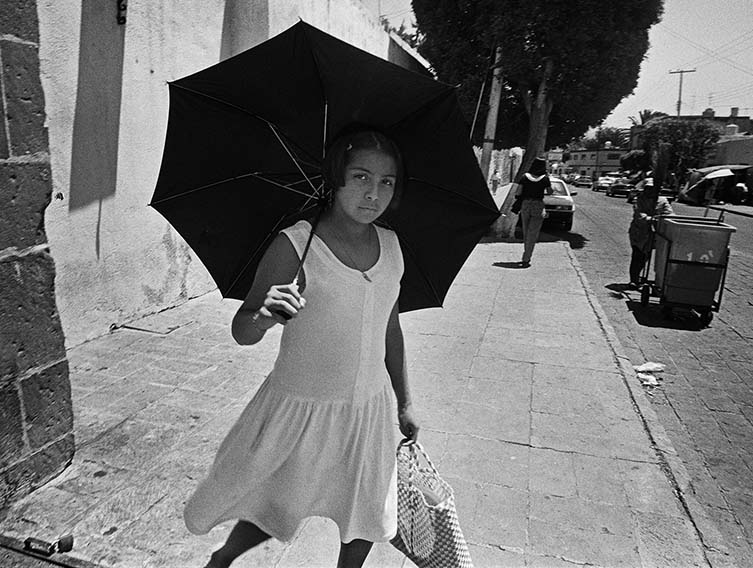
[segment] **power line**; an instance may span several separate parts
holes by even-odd
[[[753,82],[752,82],[736,86],[726,90],[711,92],[715,98],[720,97],[724,98],[726,100],[736,96],[741,96],[747,93],[753,92]]]
[[[721,62],[726,63],[739,71],[747,74],[753,76],[753,70],[742,67],[732,60],[726,57],[715,54],[713,51],[673,30],[664,24],[660,23],[658,25],[660,26],[672,35],[684,41],[702,51]]]
[[[749,30],[728,41],[714,49],[708,54],[703,55],[685,64],[684,66],[694,66],[702,62],[707,59],[720,56],[730,48],[737,48],[731,52],[725,53],[724,57],[729,57],[750,48],[746,44],[753,40],[753,30]]]

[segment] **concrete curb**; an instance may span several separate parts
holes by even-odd
[[[617,362],[624,382],[628,389],[633,403],[659,459],[661,467],[673,488],[678,499],[695,529],[703,548],[706,561],[714,568],[733,568],[732,559],[724,539],[716,525],[710,518],[703,507],[695,498],[691,479],[684,465],[641,386],[634,378],[635,372],[629,358],[625,353],[616,333],[598,300],[568,243],[562,243],[583,287],[589,302],[603,331],[608,344]]]

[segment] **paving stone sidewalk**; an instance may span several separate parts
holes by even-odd
[[[687,567],[711,565],[698,530],[715,530],[705,519],[694,518],[673,470],[672,450],[626,367],[611,329],[571,254],[561,242],[538,244],[531,269],[514,268],[521,253],[520,243],[484,243],[477,247],[451,289],[445,308],[406,314],[402,317],[414,395],[423,423],[421,439],[440,471],[455,490],[460,520],[477,567]],[[75,416],[76,458],[64,474],[15,505],[0,524],[0,534],[19,539],[73,533],[77,541],[70,556],[114,568],[203,566],[210,552],[223,542],[232,524],[222,525],[203,537],[191,536],[181,522],[184,502],[209,465],[220,442],[272,365],[280,335],[272,331],[258,346],[242,348],[232,343],[228,324],[238,304],[213,293],[136,322],[69,351]],[[291,543],[272,542],[240,558],[237,567],[335,566],[338,546],[337,530],[329,520],[309,519]],[[379,544],[366,562],[369,567],[413,566],[388,544]]]

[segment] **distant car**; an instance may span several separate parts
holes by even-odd
[[[568,187],[566,183],[561,179],[550,176],[550,180],[552,193],[544,196],[544,206],[547,213],[549,222],[561,224],[564,230],[570,231],[572,228],[575,205]]]
[[[647,177],[635,184],[628,194],[627,199],[627,203],[633,203],[637,197],[643,190],[646,185],[653,186],[653,178]],[[667,197],[670,202],[677,197],[677,192],[670,188],[666,188],[662,187],[660,191],[660,195]]]
[[[627,178],[619,178],[609,185],[606,190],[605,195],[611,197],[620,195],[629,196],[634,187]]]
[[[592,179],[588,176],[576,176],[571,183],[574,187],[585,187],[592,188]]]
[[[600,176],[597,180],[593,185],[592,190],[597,192],[601,190],[606,191],[616,180],[616,178],[608,176]]]

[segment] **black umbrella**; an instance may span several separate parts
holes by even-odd
[[[452,281],[475,245],[498,214],[468,141],[468,129],[459,109],[454,88],[379,59],[301,21],[279,35],[232,58],[169,84],[170,110],[161,170],[151,204],[172,224],[201,259],[225,297],[244,299],[253,281],[255,271],[264,250],[276,233],[318,208],[321,191],[320,165],[327,143],[343,128],[354,123],[370,125],[394,139],[403,153],[407,180],[399,208],[384,215],[379,222],[397,232],[406,263],[399,303],[401,312],[441,305]]]

